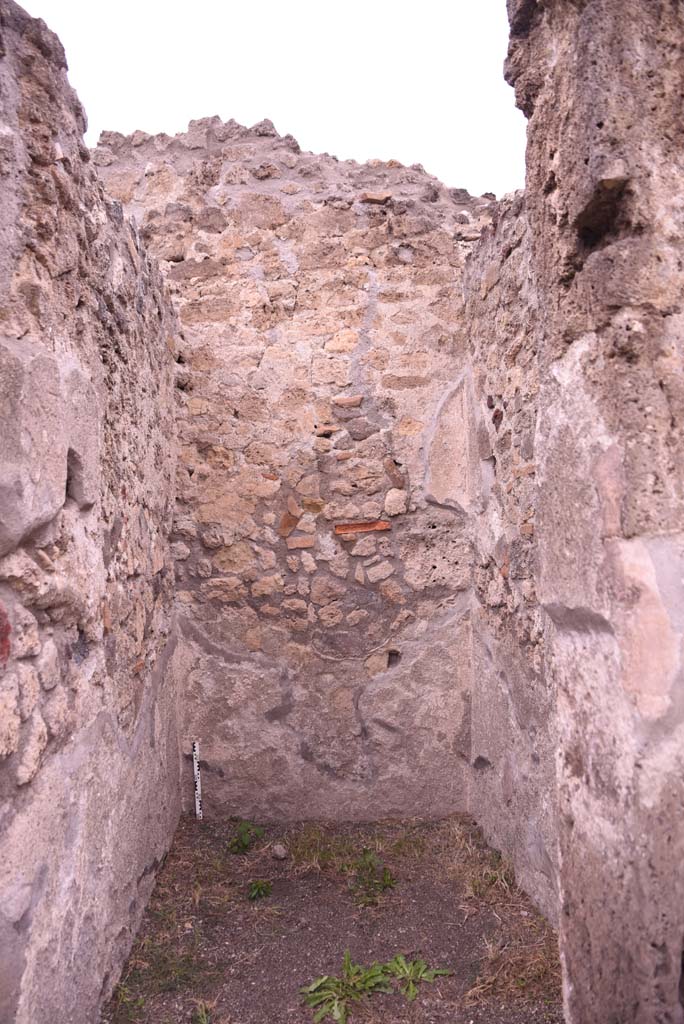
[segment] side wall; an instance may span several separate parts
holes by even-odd
[[[523,193],[500,202],[492,225],[467,263],[464,281],[478,444],[474,474],[481,478],[483,499],[470,521],[475,567],[474,655],[471,752],[472,780],[470,809],[492,843],[512,858],[518,880],[533,896],[551,920],[557,920],[558,895],[555,806],[555,693],[544,663],[543,614],[538,602],[535,571],[538,554],[537,510],[538,326],[538,298],[531,275],[531,241]]]
[[[57,38],[8,0],[1,0],[0,15],[0,442],[0,1021],[21,1024],[82,1024],[95,1019],[100,998],[108,994],[130,945],[179,813],[175,686],[169,669],[172,574],[167,538],[171,523],[174,487],[172,380],[174,325],[160,280],[117,204],[105,197],[82,141],[84,115],[67,82],[65,58]]]
[[[537,553],[539,598],[543,608],[546,666],[557,692],[561,939],[568,1021],[574,1024],[679,1024],[684,1018],[684,584],[684,296],[682,182],[684,178],[684,5],[660,0],[508,1],[513,35],[507,72],[529,121],[527,200],[532,241],[534,289],[540,298]]]

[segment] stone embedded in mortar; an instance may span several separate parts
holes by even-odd
[[[48,733],[46,725],[39,711],[36,710],[32,713],[24,734],[23,748],[19,752],[19,761],[16,772],[16,781],[19,786],[25,785],[31,781],[37,773],[40,766],[41,757],[48,743]]]
[[[350,552],[350,554],[356,557],[367,557],[375,554],[377,545],[376,537],[370,536],[368,537],[364,537],[355,543]]]
[[[385,579],[394,573],[395,569],[393,565],[389,562],[385,561],[366,568],[366,574],[368,579],[371,583],[375,583]]]
[[[18,749],[21,726],[21,718],[19,704],[18,682],[16,676],[12,674],[5,674],[0,681],[0,757],[7,757]]]
[[[343,394],[332,397],[332,403],[339,408],[348,409],[357,408],[363,403],[363,395],[345,395]]]
[[[404,514],[408,509],[408,496],[406,491],[393,488],[388,491],[385,497],[384,510],[388,516],[393,516]]]
[[[289,536],[286,541],[287,549],[294,550],[306,548],[311,548],[315,546],[316,540],[314,536],[301,536],[295,537]]]

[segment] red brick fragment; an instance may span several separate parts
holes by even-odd
[[[391,529],[391,524],[385,520],[376,520],[368,522],[344,523],[335,524],[334,531],[337,534],[353,534],[367,532],[382,531]]]

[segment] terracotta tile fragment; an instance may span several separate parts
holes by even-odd
[[[395,488],[402,489],[405,485],[405,477],[395,461],[391,456],[386,456],[383,460],[383,466],[387,475]]]
[[[367,532],[382,531],[391,529],[391,524],[385,520],[375,520],[368,522],[342,523],[335,524],[334,531],[337,534],[353,534]]]
[[[299,521],[299,516],[292,515],[289,511],[284,511],[281,517],[279,526],[277,532],[280,537],[288,537],[295,529]]]

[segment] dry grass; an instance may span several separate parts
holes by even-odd
[[[348,835],[337,827],[306,823],[289,830],[284,838],[294,865],[298,872],[317,871],[332,871],[344,875],[350,871],[364,849],[370,850],[380,857],[404,860],[420,858],[425,851],[424,822],[406,822],[398,823],[388,822],[364,827],[355,826]]]
[[[298,828],[290,830],[286,835],[285,842],[296,871],[300,873],[330,870],[340,873],[344,873],[355,856],[358,843],[354,843],[350,838],[324,826],[305,824]]]
[[[446,870],[464,886],[464,910],[474,912],[484,904],[488,905],[500,925],[496,936],[485,940],[485,949],[475,983],[466,994],[466,1004],[471,1006],[498,997],[504,1001],[542,999],[549,993],[557,994],[560,988],[560,967],[556,935],[531,905],[527,896],[517,887],[512,866],[501,854],[488,847],[480,830],[469,821],[453,819],[445,824],[445,847],[443,855]]]
[[[530,928],[529,942],[524,942],[524,936],[510,935],[508,939],[500,938],[486,942],[486,952],[482,959],[482,968],[474,984],[466,994],[466,1005],[472,1005],[497,997],[508,1002],[516,998],[535,999],[544,998],[548,992],[557,992],[560,985],[560,969],[556,939],[539,929]]]

